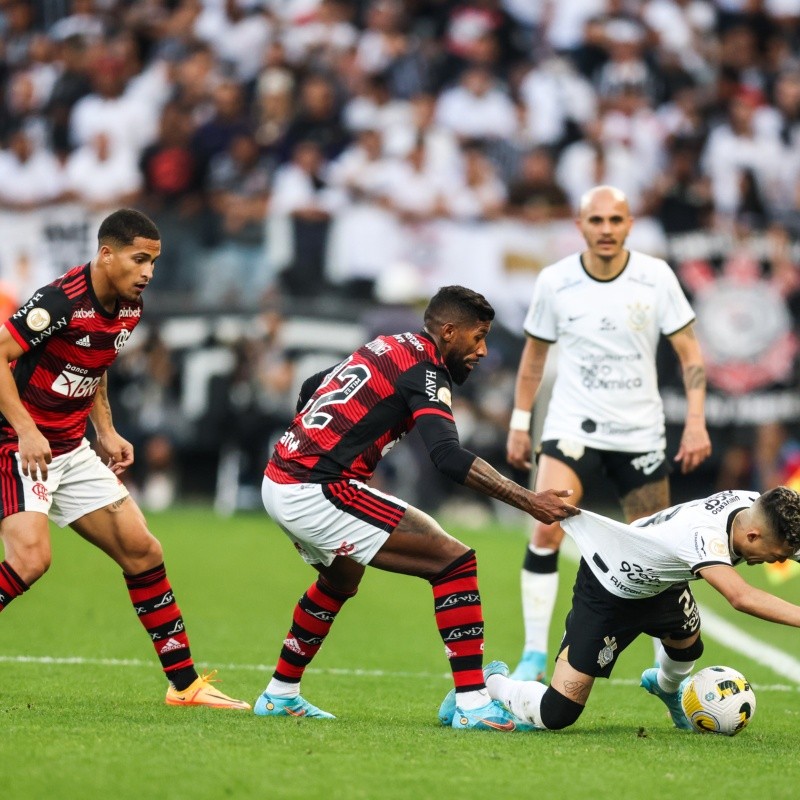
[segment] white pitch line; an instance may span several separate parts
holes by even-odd
[[[116,659],[100,658],[10,655],[0,655],[0,663],[30,664],[46,666],[92,666],[111,667],[158,668],[154,661],[135,659]],[[312,674],[351,677],[375,677],[380,678],[426,680],[436,679],[451,681],[451,673],[396,671],[374,669],[328,668],[319,668],[309,667],[306,672]],[[214,668],[233,671],[272,672],[276,665],[231,663],[225,664],[213,664],[197,661],[196,666],[203,668]],[[753,684],[758,691],[792,692],[800,692],[800,685],[772,684]],[[609,684],[619,686],[639,686],[639,679],[626,679],[610,678]]]
[[[725,646],[730,648],[758,663],[770,668],[779,675],[800,684],[800,661],[785,652],[754,637],[738,628],[712,611],[701,607],[701,631]]]

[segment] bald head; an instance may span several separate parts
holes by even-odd
[[[584,193],[580,199],[579,208],[580,215],[584,216],[589,208],[598,200],[624,204],[629,215],[629,206],[627,198],[624,192],[617,188],[609,185],[601,185],[592,188]]]

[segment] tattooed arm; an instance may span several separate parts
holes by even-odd
[[[540,492],[533,492],[502,475],[483,459],[476,457],[472,464],[464,482],[466,486],[524,511],[538,520],[547,524],[578,514],[580,510],[560,499],[572,495],[572,490],[560,490],[550,489]]]
[[[680,361],[687,400],[687,413],[679,450],[675,458],[681,465],[681,470],[684,474],[692,471],[704,461],[711,453],[711,445],[705,422],[706,375],[701,350],[694,332],[694,326],[690,324],[668,338]]]
[[[108,466],[118,476],[134,462],[133,446],[116,432],[113,423],[112,414],[107,392],[107,376],[105,373],[99,383],[92,408],[89,415],[97,435],[97,440],[100,447],[108,456]]]
[[[453,420],[439,415],[424,415],[419,418],[417,426],[422,439],[436,468],[456,482],[522,510],[543,522],[550,523],[579,513],[578,509],[560,499],[572,495],[572,490],[548,490],[536,493],[525,488],[501,474],[488,463],[460,445],[457,431]]]

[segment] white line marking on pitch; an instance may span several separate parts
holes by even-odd
[[[154,661],[135,659],[106,659],[79,657],[66,657],[14,655],[0,655],[0,663],[30,664],[48,666],[94,666],[111,667],[158,668]],[[437,679],[453,680],[450,673],[395,671],[340,668],[317,668],[309,667],[306,672],[312,674],[354,677],[375,677],[379,678],[424,680]],[[205,662],[197,662],[197,666],[204,668],[216,667],[221,670],[267,672],[273,672],[275,665],[234,663],[224,664],[212,664]],[[753,684],[758,691],[800,692],[800,685],[772,684],[767,685]],[[621,686],[639,686],[639,679],[623,679],[611,678],[609,684]]]

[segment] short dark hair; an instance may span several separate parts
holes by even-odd
[[[758,504],[763,515],[772,532],[781,542],[785,541],[797,552],[800,547],[800,494],[785,486],[780,486],[766,492],[759,497]]]
[[[440,288],[430,301],[424,313],[424,321],[426,326],[451,322],[458,324],[464,324],[478,322],[491,322],[495,316],[495,311],[484,296],[463,286],[454,285]]]
[[[98,241],[100,245],[106,244],[118,247],[129,247],[137,237],[159,241],[161,237],[157,227],[153,221],[144,214],[134,209],[124,208],[112,213],[103,220],[98,231]]]

